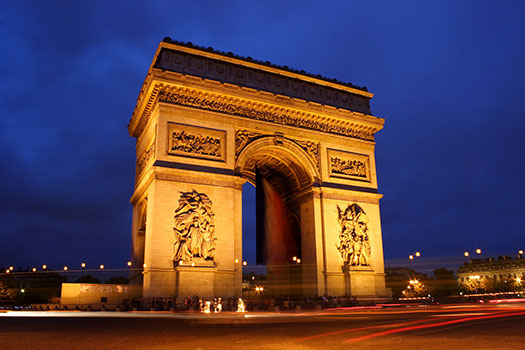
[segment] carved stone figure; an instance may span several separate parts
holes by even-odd
[[[252,132],[254,131],[244,130],[237,130],[236,132],[235,145],[236,145],[235,152],[236,157],[237,157],[247,144],[254,140],[255,139],[262,136],[260,133]]]
[[[214,214],[211,209],[212,203],[206,194],[197,192],[194,190],[191,192],[182,192],[179,201],[179,206],[176,211],[174,219],[175,221],[174,232],[175,236],[174,251],[174,261],[177,262],[187,263],[195,259],[199,259],[213,261],[215,256],[215,247],[216,239],[214,236],[215,225],[214,224]]]
[[[348,206],[344,212],[338,205],[338,220],[341,226],[341,231],[339,237],[339,242],[336,246],[340,253],[345,264],[352,266],[370,266],[370,255],[371,251],[368,232],[368,224],[369,220],[363,209],[355,203]]]

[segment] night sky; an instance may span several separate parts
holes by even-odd
[[[140,89],[159,42],[165,37],[254,58],[367,87],[375,95],[371,102],[372,114],[386,119],[384,128],[375,137],[379,192],[385,195],[381,202],[384,251],[387,262],[402,259],[419,249],[425,257],[460,258],[465,250],[483,249],[483,256],[514,255],[525,246],[523,235],[525,227],[525,116],[523,111],[525,71],[525,2],[521,1],[442,1],[311,1],[172,1],[4,1],[0,13],[0,153],[2,161],[0,176],[3,198],[0,202],[0,265],[78,265],[82,260],[94,265],[123,266],[129,258],[131,248],[131,195],[134,187],[135,141],[126,130]],[[254,242],[254,232],[244,232],[244,241]],[[252,249],[244,253],[252,264],[255,260]],[[244,215],[248,225],[255,220],[249,215]]]

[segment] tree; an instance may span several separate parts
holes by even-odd
[[[430,282],[434,296],[445,296],[458,294],[459,289],[455,275],[453,271],[442,267],[443,268],[438,268],[433,271],[434,279]]]
[[[95,284],[99,284],[102,282],[97,278],[93,277],[93,276],[89,274],[84,276],[83,276],[76,280],[75,283],[86,283]]]
[[[114,276],[116,277],[112,277],[104,282],[107,284],[128,284],[129,282],[129,278],[122,276]]]

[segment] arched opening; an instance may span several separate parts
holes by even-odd
[[[264,137],[248,145],[239,155],[236,170],[247,182],[243,187],[243,255],[251,261],[257,261],[258,267],[254,269],[247,269],[250,286],[264,283],[266,294],[273,296],[287,296],[298,297],[302,295],[303,268],[304,260],[302,255],[303,247],[302,231],[304,210],[303,206],[304,194],[312,185],[316,176],[316,170],[308,156],[300,147],[287,139],[276,144],[274,137]],[[266,280],[261,276],[266,273]]]

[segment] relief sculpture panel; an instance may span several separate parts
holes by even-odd
[[[339,237],[339,242],[336,246],[340,253],[345,265],[354,266],[370,266],[370,259],[371,249],[369,239],[368,225],[369,220],[363,209],[355,203],[348,206],[344,211],[337,205],[338,215],[338,219],[341,229]]]
[[[225,161],[226,157],[226,131],[199,127],[175,123],[168,123],[168,143],[167,154],[174,156],[187,156],[221,161]]]
[[[136,172],[136,176],[137,180],[139,178],[146,167],[153,159],[155,152],[155,141],[153,137],[149,142],[148,145],[143,152],[139,157],[137,157]]]
[[[175,210],[174,220],[175,224],[173,228],[174,229],[175,241],[173,249],[174,252],[173,261],[180,265],[191,263],[202,264],[213,264],[215,256],[215,246],[216,244],[214,214],[212,210],[212,202],[206,194],[197,192],[194,190],[191,192],[182,192],[179,201],[179,207]]]
[[[368,155],[332,150],[328,149],[329,171],[330,176],[347,178],[355,180],[367,181],[371,181],[370,172],[370,164]]]

